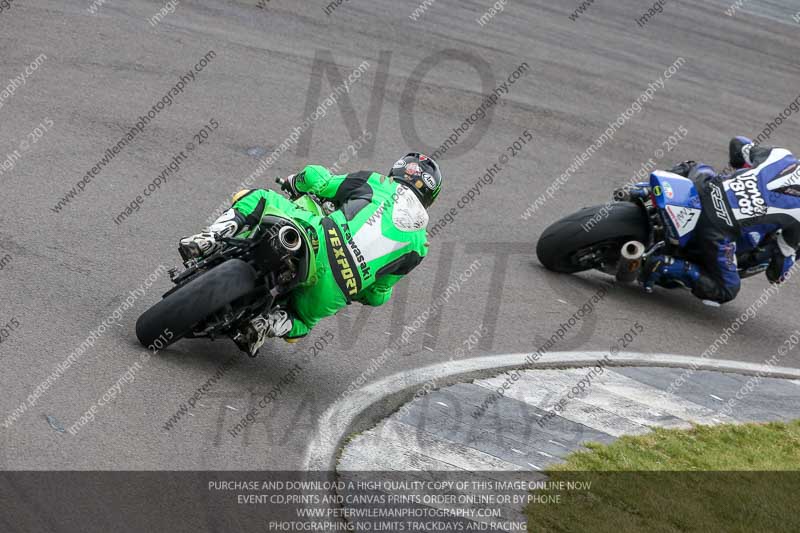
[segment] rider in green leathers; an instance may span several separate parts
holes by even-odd
[[[276,208],[315,234],[319,244],[316,254],[316,274],[312,282],[293,290],[284,308],[253,319],[244,334],[248,340],[250,354],[254,355],[268,337],[281,337],[291,342],[305,336],[321,319],[334,314],[353,301],[378,307],[391,298],[393,285],[420,263],[427,252],[426,228],[428,221],[427,209],[440,193],[442,178],[437,162],[423,154],[411,153],[396,162],[387,176],[374,172],[363,171],[344,175],[333,175],[323,166],[309,165],[302,172],[288,177],[284,186],[294,193],[312,193],[322,199],[329,200],[339,208],[324,218],[303,209],[276,192],[262,189],[240,191],[235,195],[233,206],[202,233],[180,240],[180,250],[184,258],[205,256],[218,250],[220,237],[246,238],[257,227],[266,208]]]

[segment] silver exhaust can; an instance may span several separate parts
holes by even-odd
[[[618,265],[616,275],[617,281],[627,283],[633,282],[637,279],[642,264],[642,260],[645,250],[644,244],[638,241],[629,241],[622,246],[620,259]]]
[[[278,233],[278,242],[288,251],[293,252],[299,250],[302,244],[301,236],[296,228],[288,225],[281,227]]]

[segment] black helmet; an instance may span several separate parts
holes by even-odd
[[[388,175],[395,180],[408,186],[416,193],[423,205],[427,208],[431,205],[438,195],[441,189],[442,177],[439,167],[433,159],[423,154],[417,153],[409,153],[394,164]]]

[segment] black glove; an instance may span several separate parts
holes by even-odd
[[[298,179],[302,180],[304,176],[302,172],[300,173],[291,175],[285,178],[277,178],[276,181],[280,186],[282,191],[286,192],[293,199],[298,197],[302,194],[296,189],[296,183]]]

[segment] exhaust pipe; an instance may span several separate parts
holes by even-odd
[[[294,252],[300,249],[302,242],[301,237],[297,229],[292,226],[285,226],[281,227],[278,233],[278,241],[287,251]]]
[[[627,283],[634,282],[637,278],[642,264],[642,260],[645,250],[645,245],[638,241],[631,241],[622,246],[621,253],[621,257],[619,261],[616,276],[617,281]]]
[[[613,193],[613,200],[617,202],[625,202],[631,200],[631,195],[630,191],[624,188],[618,188]]]

